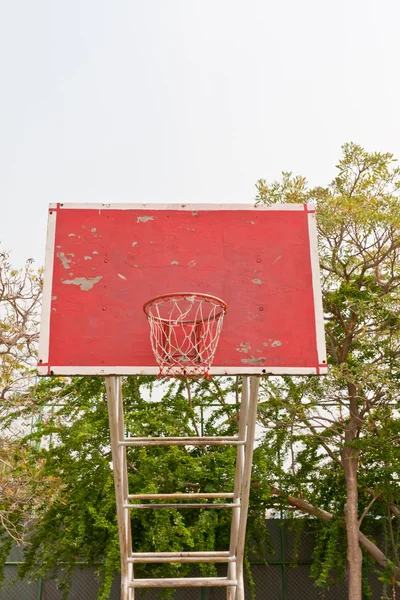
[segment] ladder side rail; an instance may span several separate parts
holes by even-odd
[[[122,377],[114,377],[118,401],[118,441],[124,439],[125,435],[125,427],[123,407],[122,382]],[[123,478],[123,487],[124,503],[127,503],[129,492],[128,472],[127,463],[127,448],[119,445],[121,470]],[[132,553],[132,543],[131,524],[130,511],[124,507],[124,515],[125,531],[127,547],[127,560]],[[128,581],[132,581],[134,577],[134,565],[128,561]],[[128,587],[128,600],[134,600],[134,589]]]
[[[238,437],[241,442],[245,442],[249,407],[249,386],[248,377],[242,377],[242,387],[241,402],[239,414],[238,433]],[[237,449],[236,467],[235,471],[234,490],[234,503],[240,506],[240,498],[242,485],[245,445],[240,445]],[[237,538],[239,526],[240,510],[233,511],[232,515],[229,552],[231,556],[236,556]],[[228,564],[228,579],[236,579],[236,563]],[[227,587],[227,600],[235,600],[236,590],[236,586]]]
[[[246,440],[244,469],[243,470],[243,481],[241,497],[241,507],[236,551],[237,561],[236,565],[237,583],[236,600],[244,600],[243,560],[249,501],[253,456],[256,423],[258,403],[259,383],[259,376],[252,376],[250,380],[250,396]]]
[[[114,481],[118,526],[121,560],[121,600],[133,600],[132,593],[129,588],[131,579],[127,560],[128,556],[128,551],[124,502],[124,475],[122,470],[121,449],[118,444],[120,428],[120,410],[118,405],[119,399],[117,377],[106,377],[107,402],[109,418],[111,448],[112,454]]]

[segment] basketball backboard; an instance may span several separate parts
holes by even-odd
[[[173,292],[199,292],[223,298],[228,307],[210,374],[323,374],[327,371],[314,208],[310,205],[277,205],[266,207],[249,205],[51,204],[49,214],[38,371],[40,375],[106,375],[157,374],[158,369],[151,347],[148,322],[142,308],[150,298]]]

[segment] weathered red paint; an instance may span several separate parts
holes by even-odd
[[[164,210],[107,210],[57,208],[54,266],[50,326],[49,368],[59,366],[155,366],[149,338],[149,326],[142,309],[143,304],[152,297],[169,292],[204,292],[221,298],[227,302],[228,309],[213,366],[230,367],[261,366],[319,367],[312,281],[307,211],[280,211],[214,210],[210,211]]]

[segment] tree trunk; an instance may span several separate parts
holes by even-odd
[[[346,501],[344,509],[347,538],[348,583],[349,581],[348,594],[348,600],[362,600],[362,554],[359,542],[358,501],[357,470],[358,468],[358,453],[350,446],[345,445],[341,451],[346,485]],[[352,439],[352,431],[346,431],[346,437]]]

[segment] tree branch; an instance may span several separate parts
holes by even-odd
[[[280,497],[286,500],[290,505],[295,507],[302,512],[309,514],[325,521],[329,521],[335,518],[333,514],[317,507],[315,507],[306,501],[286,494],[276,488],[272,490],[271,495]],[[384,553],[372,542],[364,535],[360,531],[358,535],[360,544],[368,553],[381,567],[386,568],[389,562]],[[397,587],[400,587],[400,580],[396,580]]]

